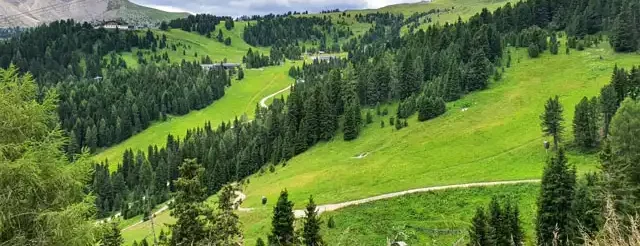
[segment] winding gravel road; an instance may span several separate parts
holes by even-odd
[[[357,200],[334,204],[330,204],[322,205],[317,206],[317,210],[318,214],[328,211],[334,211],[345,207],[367,203],[380,200],[392,198],[409,194],[426,192],[444,190],[462,188],[487,187],[491,186],[506,185],[524,184],[533,183],[539,183],[541,180],[536,179],[532,180],[503,181],[493,182],[486,182],[462,184],[442,186],[429,187],[414,189],[403,191],[385,194]],[[300,218],[305,217],[305,210],[295,210],[294,213],[296,218]]]
[[[261,99],[260,103],[261,107],[266,108],[268,107],[268,104],[267,106],[266,101],[273,97],[274,97],[279,94],[288,90],[292,87],[290,86],[287,87],[279,91],[267,96],[262,99]]]

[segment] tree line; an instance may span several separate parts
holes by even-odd
[[[81,151],[82,147],[88,147],[92,152],[101,147],[106,147],[116,144],[145,129],[154,121],[167,119],[168,115],[184,115],[191,110],[203,108],[224,95],[224,87],[230,84],[230,79],[225,71],[221,69],[215,69],[208,71],[203,70],[198,63],[183,62],[182,64],[164,65],[156,65],[152,64],[141,66],[137,69],[122,69],[110,70],[100,79],[84,79],[71,77],[58,83],[55,88],[59,95],[59,103],[58,112],[62,129],[67,131],[71,140],[67,147],[68,153],[72,155]]]
[[[168,22],[162,22],[160,25],[160,29],[166,31],[170,28],[180,29],[189,32],[193,31],[198,33],[203,36],[206,35],[210,38],[212,32],[216,31],[216,26],[225,20],[225,27],[229,30],[234,27],[234,23],[232,17],[222,16],[218,16],[207,14],[198,14],[196,15],[190,15],[185,18],[179,18],[171,20]]]
[[[70,76],[81,78],[94,78],[103,74],[101,69],[106,66],[103,57],[112,52],[130,52],[133,47],[156,50],[166,48],[166,39],[153,34],[149,29],[142,36],[133,31],[107,30],[100,28],[95,28],[88,23],[78,23],[73,20],[61,20],[45,24],[21,33],[20,35],[0,44],[0,66],[6,68],[13,63],[23,72],[30,72],[37,80],[39,86],[52,86]],[[164,48],[162,45],[163,39],[165,43]]]

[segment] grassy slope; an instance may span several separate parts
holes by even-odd
[[[157,122],[145,130],[139,133],[119,144],[103,151],[94,157],[94,160],[100,161],[108,159],[114,169],[117,162],[119,163],[125,150],[130,148],[134,150],[146,150],[147,146],[152,145],[164,146],[168,134],[183,136],[186,132],[186,130],[203,126],[205,122],[209,121],[215,126],[219,125],[222,121],[227,121],[231,120],[235,117],[245,114],[250,118],[252,118],[257,103],[264,97],[280,90],[294,82],[287,74],[289,66],[285,65],[283,66],[266,68],[263,70],[245,70],[245,80],[232,82],[232,86],[228,87],[224,96],[209,106],[201,110],[193,111],[186,115],[177,117],[171,117],[167,122]]]
[[[536,208],[536,198],[539,192],[539,185],[529,185],[487,187],[441,191],[410,195],[388,200],[384,200],[362,205],[346,208],[342,210],[327,213],[322,215],[323,222],[327,221],[329,217],[333,217],[336,224],[336,228],[330,229],[323,223],[322,228],[324,239],[331,245],[381,245],[389,238],[394,238],[401,232],[406,234],[404,240],[411,245],[453,245],[460,240],[468,240],[468,227],[477,207],[486,207],[494,196],[504,199],[513,199],[519,206],[522,224],[528,242],[532,242],[535,237],[533,228]]]
[[[633,55],[613,54],[608,47],[552,56],[546,53],[539,59],[528,59],[522,50],[513,54],[514,66],[506,72],[502,81],[492,84],[490,89],[470,95],[459,101],[448,105],[449,110],[445,115],[434,120],[422,123],[417,122],[416,117],[410,119],[409,127],[399,131],[391,130],[390,126],[380,129],[380,118],[376,118],[371,126],[366,127],[360,138],[352,142],[343,142],[340,135],[333,141],[319,145],[288,162],[286,167],[277,169],[275,174],[253,175],[245,192],[248,196],[243,207],[260,207],[260,197],[265,196],[271,201],[275,201],[280,191],[287,188],[297,208],[302,208],[305,200],[312,194],[318,204],[335,203],[390,192],[420,187],[483,181],[526,179],[540,177],[546,156],[543,148],[538,117],[547,98],[556,94],[560,95],[565,108],[567,138],[571,133],[570,123],[573,116],[573,106],[584,96],[594,96],[604,84],[608,83],[614,64],[627,67],[640,62],[640,57]],[[245,215],[245,234],[248,239],[265,234],[269,228],[269,209],[253,211],[251,215]],[[569,159],[582,172],[595,169],[597,164],[594,156],[570,153]],[[351,158],[365,152],[371,152],[364,160]],[[468,111],[462,113],[460,105],[472,105]]]
[[[124,151],[129,148],[145,150],[148,145],[164,145],[167,134],[181,135],[185,134],[187,129],[203,126],[205,122],[210,121],[215,125],[232,119],[243,114],[253,117],[255,106],[262,98],[285,87],[294,81],[287,76],[291,63],[276,67],[269,67],[262,70],[245,70],[245,80],[238,82],[232,82],[232,86],[228,88],[224,97],[204,109],[192,112],[184,116],[172,117],[167,122],[155,122],[152,126],[121,143],[106,149],[96,155],[93,160],[102,161],[106,159],[115,166],[120,160]],[[167,51],[172,62],[178,62],[183,59],[188,60],[199,60],[201,56],[208,55],[216,62],[226,58],[231,62],[241,62],[249,48],[267,53],[268,49],[264,48],[256,48],[249,45],[242,39],[241,35],[246,23],[238,22],[232,30],[226,30],[223,23],[217,26],[215,30],[222,29],[225,37],[229,36],[232,40],[232,45],[228,46],[198,34],[175,29],[166,32],[154,30],[157,35],[166,34],[169,45],[180,43],[192,46],[187,52],[185,57],[182,52],[183,48],[173,51],[169,49],[161,50],[162,54]],[[134,67],[138,66],[135,54],[137,50],[135,48],[132,52],[121,54],[127,63]],[[194,57],[194,52],[198,53],[198,57]]]
[[[209,55],[214,62],[219,62],[225,59],[230,62],[241,63],[243,57],[247,52],[251,48],[262,52],[268,55],[268,49],[252,47],[243,40],[242,33],[247,23],[241,22],[237,22],[234,29],[230,30],[226,30],[223,23],[216,26],[216,30],[212,36],[214,38],[208,38],[195,32],[186,32],[180,29],[173,29],[166,31],[154,30],[154,34],[161,37],[164,33],[167,37],[169,46],[180,43],[191,47],[187,48],[183,47],[178,47],[176,51],[169,49],[161,50],[157,53],[161,54],[167,52],[172,62],[179,62],[183,59],[189,61],[195,60],[200,61],[201,57]],[[136,53],[139,49],[133,49],[132,52],[128,52],[122,54],[127,63],[137,67],[137,58]],[[230,37],[232,41],[231,45],[227,46],[215,40],[218,30],[222,30],[225,37]],[[194,56],[197,52],[198,57]],[[144,35],[143,32],[138,35]]]
[[[243,224],[246,242],[253,243],[257,237],[265,237],[270,229],[271,210],[280,191],[286,187],[298,210],[302,208],[311,194],[318,204],[335,203],[390,192],[420,187],[474,182],[536,178],[540,177],[546,156],[542,143],[538,117],[547,98],[559,94],[564,105],[567,130],[566,136],[570,138],[573,107],[582,97],[596,95],[601,87],[608,82],[614,63],[626,67],[639,63],[640,57],[633,55],[615,54],[603,44],[603,48],[591,49],[582,52],[572,51],[571,55],[562,54],[553,56],[546,53],[539,59],[529,59],[523,49],[513,53],[513,67],[507,70],[502,81],[491,84],[490,89],[475,93],[448,105],[448,112],[443,116],[431,121],[419,123],[414,115],[410,120],[409,127],[398,131],[393,130],[388,126],[380,128],[380,118],[376,117],[373,124],[365,128],[360,138],[352,142],[344,142],[339,135],[334,141],[321,144],[288,162],[286,167],[277,167],[276,172],[254,175],[245,191],[248,196],[243,207],[253,207],[254,211],[239,213]],[[580,172],[594,170],[597,164],[594,156],[570,152],[569,161],[577,165]],[[140,239],[141,234],[148,234],[148,222],[135,230],[122,232],[127,240]],[[364,159],[352,159],[363,151],[371,153]],[[264,194],[270,203],[266,206],[260,205],[260,199]],[[173,220],[167,215],[160,217],[161,223],[169,223]],[[462,105],[471,105],[468,111],[461,112]],[[393,116],[396,105],[388,106]]]
[[[342,12],[338,13],[318,14],[313,14],[309,16],[331,16],[334,22],[342,20],[350,26],[355,35],[364,34],[371,26],[371,24],[365,23],[360,23],[355,20],[355,14],[364,14],[380,12],[388,12],[398,14],[402,14],[407,18],[415,13],[422,12],[427,12],[433,9],[451,9],[445,13],[429,15],[433,23],[439,23],[443,24],[447,22],[456,22],[459,16],[464,20],[479,12],[484,8],[492,10],[502,6],[508,2],[514,3],[518,0],[434,0],[431,2],[424,2],[400,4],[392,5],[378,9],[350,10],[345,11],[352,16],[350,17],[342,16]],[[432,23],[424,23],[421,27],[425,27]],[[426,20],[424,16],[421,20]]]

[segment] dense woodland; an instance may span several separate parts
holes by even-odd
[[[63,129],[68,129],[71,141],[67,149],[69,153],[79,153],[83,146],[90,148],[92,152],[101,147],[107,147],[124,140],[133,135],[145,129],[154,121],[167,119],[168,115],[183,115],[194,109],[202,109],[223,96],[225,86],[230,85],[230,79],[226,71],[221,69],[215,69],[208,71],[203,70],[198,63],[185,62],[181,64],[167,65],[156,65],[152,64],[133,69],[120,69],[108,71],[101,80],[72,78],[59,82],[56,88],[60,96],[58,111]]]
[[[145,129],[155,120],[164,120],[169,115],[183,115],[194,109],[201,109],[224,95],[224,87],[230,84],[230,79],[224,71],[203,72],[198,64],[185,62],[178,65],[158,65],[149,61],[138,51],[139,64],[146,64],[137,69],[129,69],[123,59],[112,52],[130,51],[134,47],[154,52],[163,49],[176,49],[175,44],[169,45],[165,35],[159,36],[148,30],[139,35],[134,32],[97,29],[86,23],[80,24],[71,20],[53,22],[30,30],[17,37],[0,44],[0,65],[7,68],[12,62],[23,72],[27,71],[34,75],[42,93],[51,88],[55,88],[60,96],[58,112],[62,127],[67,133],[71,140],[66,149],[70,155],[81,152],[82,147],[88,147],[92,152],[101,147],[106,147],[116,144]],[[152,61],[170,61],[166,52],[161,55],[155,54]]]
[[[216,16],[208,14],[198,14],[196,15],[190,15],[186,18],[180,18],[172,20],[167,23],[161,23],[161,29],[166,30],[170,27],[171,28],[181,29],[188,32],[195,31],[202,35],[208,35],[208,37],[211,37],[211,33],[217,29],[215,27],[223,21],[228,25],[227,29],[231,29],[234,25],[233,19],[230,17],[224,17]]]

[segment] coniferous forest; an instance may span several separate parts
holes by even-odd
[[[239,119],[216,126],[209,124],[190,130],[182,137],[168,135],[164,146],[148,146],[147,152],[127,150],[114,171],[110,162],[90,163],[86,154],[118,143],[145,129],[153,122],[203,108],[225,95],[225,87],[231,85],[231,73],[222,69],[203,70],[197,62],[153,63],[131,68],[116,54],[136,48],[155,51],[168,48],[165,37],[159,37],[149,30],[141,33],[107,30],[71,20],[58,21],[28,30],[0,44],[1,90],[8,117],[0,138],[1,173],[17,179],[1,181],[3,194],[18,190],[20,197],[1,207],[11,218],[0,224],[0,241],[12,244],[47,244],[81,239],[91,243],[92,236],[83,231],[91,226],[84,217],[104,218],[120,212],[125,219],[142,214],[148,219],[153,207],[174,197],[176,203],[172,214],[178,219],[168,244],[208,244],[233,245],[241,235],[229,201],[234,191],[228,185],[286,162],[321,142],[357,140],[365,124],[371,124],[371,116],[362,112],[397,101],[397,113],[390,123],[398,130],[407,126],[407,118],[417,114],[419,121],[428,121],[447,113],[447,104],[473,92],[487,89],[493,78],[500,77],[500,68],[511,65],[510,47],[524,48],[532,59],[543,53],[558,54],[558,34],[566,35],[568,50],[595,46],[606,33],[615,52],[637,52],[640,48],[640,3],[634,0],[531,0],[506,5],[491,12],[485,9],[468,20],[430,26],[401,35],[405,16],[386,13],[356,15],[357,22],[373,24],[364,34],[354,37],[349,29],[335,24],[327,17],[264,16],[251,18],[256,22],[246,25],[243,38],[250,46],[272,46],[269,56],[250,49],[242,61],[247,69],[278,65],[287,60],[298,60],[307,49],[299,43],[318,42],[320,50],[345,51],[348,57],[300,64],[291,68],[288,75],[297,81],[287,98],[281,97],[265,108],[256,105],[254,120]],[[637,136],[640,86],[640,68],[626,69],[615,67],[610,85],[603,87],[598,97],[583,99],[575,108],[573,127],[574,144],[581,151],[600,151],[601,172],[580,178],[565,156],[563,107],[558,96],[549,99],[540,118],[543,135],[554,138],[553,151],[543,172],[535,228],[538,245],[569,245],[585,243],[585,235],[594,237],[602,225],[602,209],[605,200],[594,195],[604,189],[614,211],[626,214],[637,212],[640,177]],[[488,206],[477,209],[469,230],[470,245],[519,245],[523,240],[518,204],[494,199]],[[294,245],[292,204],[285,189],[274,207],[273,230],[268,237],[269,245]],[[160,24],[161,29],[175,28],[210,36],[223,20],[228,31],[236,25],[231,17],[197,15]],[[304,228],[304,242],[308,245],[322,245],[314,200],[310,197]],[[216,193],[222,198],[217,212],[204,209],[205,198]],[[33,205],[27,202],[42,195],[49,186],[61,188]],[[19,105],[31,116],[21,117],[7,105]],[[27,189],[15,180],[22,178],[39,189]],[[326,44],[328,35],[335,42],[344,40],[341,48]],[[30,171],[27,163],[46,163]],[[47,205],[64,212],[48,214]],[[75,232],[69,238],[54,229]],[[86,223],[64,225],[67,220],[78,220]]]

